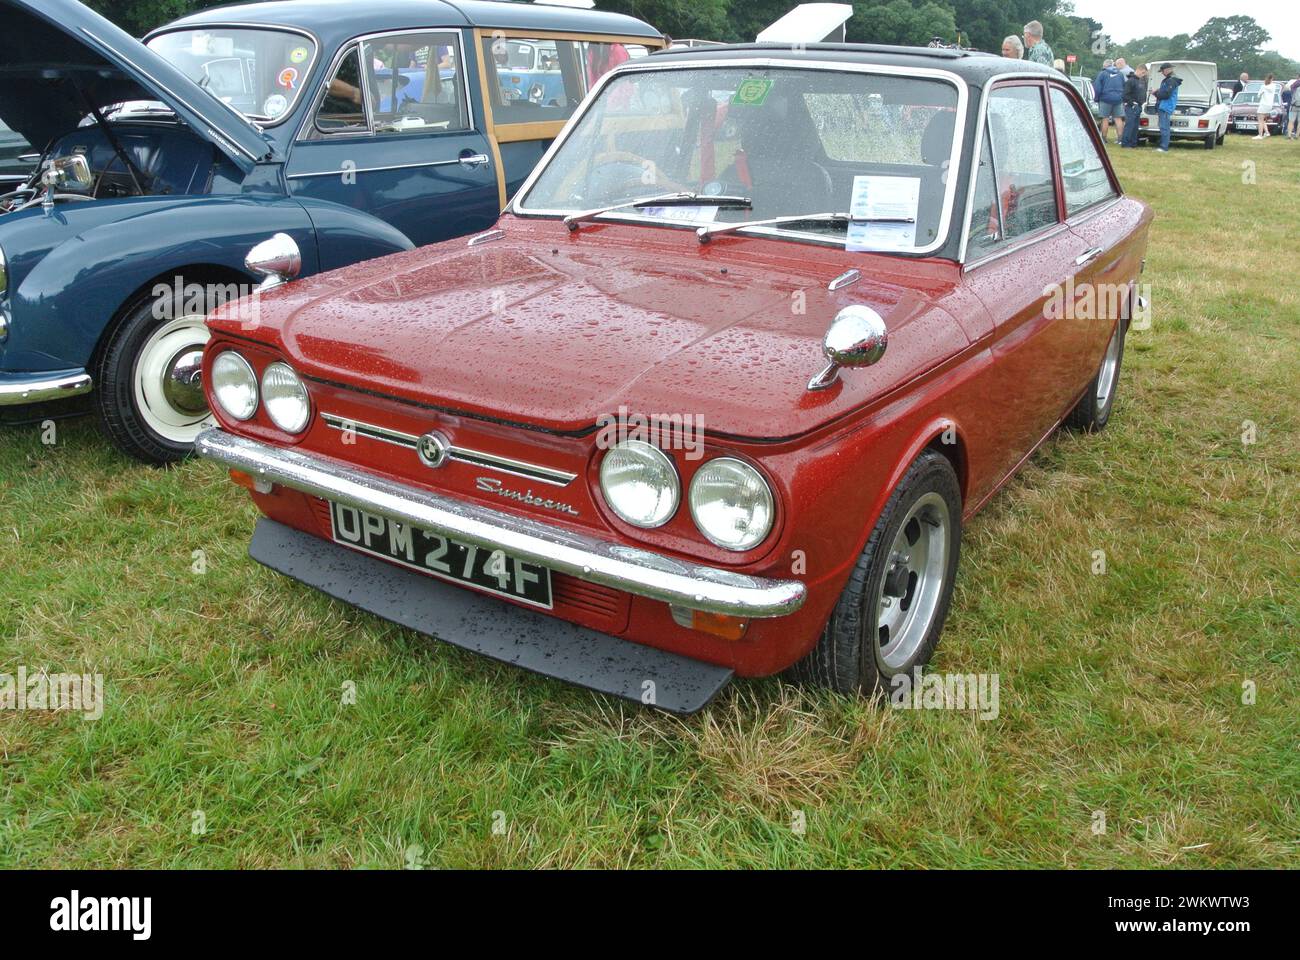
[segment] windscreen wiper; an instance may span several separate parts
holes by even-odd
[[[570,231],[576,231],[581,223],[590,221],[602,215],[621,210],[645,207],[672,206],[714,206],[731,209],[752,209],[752,200],[746,197],[722,195],[712,196],[699,194],[692,192],[677,192],[638,199],[572,214],[565,217],[563,222]]]
[[[701,244],[708,243],[713,236],[729,233],[752,227],[775,226],[808,223],[884,224],[911,224],[916,222],[914,218],[856,217],[844,212],[831,212],[829,213],[790,215],[770,219],[717,224],[700,227],[696,232]]]

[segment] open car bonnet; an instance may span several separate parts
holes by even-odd
[[[1174,75],[1183,81],[1179,91],[1179,104],[1191,101],[1206,104],[1210,102],[1212,90],[1218,85],[1217,64],[1211,62],[1187,61],[1162,61],[1148,65],[1149,75],[1155,78],[1150,85],[1153,93],[1160,81],[1160,68],[1164,62],[1170,63],[1174,69]]]
[[[197,134],[211,141],[246,172],[273,152],[269,140],[155,52],[76,0],[0,0],[4,26],[0,33],[0,120],[30,141],[34,150],[42,150],[54,139],[75,129],[92,110],[131,100],[160,100]]]

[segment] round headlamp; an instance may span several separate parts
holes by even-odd
[[[276,426],[287,433],[294,434],[300,433],[308,426],[311,410],[309,396],[300,378],[292,368],[283,362],[275,362],[268,366],[261,377],[262,401],[270,418]]]
[[[608,505],[622,519],[635,527],[652,528],[661,526],[673,516],[680,501],[680,481],[671,459],[655,446],[638,440],[626,440],[609,450],[602,461],[600,475],[602,492]]]
[[[211,392],[222,410],[233,419],[243,421],[250,419],[256,411],[258,403],[258,388],[256,375],[246,360],[236,352],[228,350],[218,355],[213,361],[211,371]]]
[[[742,461],[732,458],[717,458],[698,469],[691,483],[689,497],[691,514],[697,527],[709,541],[722,548],[738,552],[753,548],[763,541],[770,531],[774,520],[774,500],[770,488],[757,470]]]

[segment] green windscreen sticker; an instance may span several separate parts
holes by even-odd
[[[773,85],[773,80],[765,78],[749,78],[742,82],[732,99],[731,104],[750,106],[761,106],[767,98]]]

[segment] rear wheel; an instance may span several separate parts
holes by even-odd
[[[962,504],[958,479],[947,457],[928,449],[913,463],[892,494],[856,564],[816,647],[794,670],[800,679],[847,694],[887,692],[893,675],[906,674],[931,660],[949,608],[959,558]]]
[[[1214,149],[1218,141],[1217,135],[1212,131],[1205,139],[1204,142],[1205,149],[1210,150]]]
[[[96,375],[96,397],[101,431],[122,451],[147,463],[164,464],[188,457],[198,433],[213,422],[205,400],[200,375],[203,348],[209,337],[203,314],[173,314],[170,291],[160,297],[148,299],[130,310],[114,331],[101,356]]]
[[[1066,419],[1066,426],[1087,432],[1098,432],[1107,426],[1112,410],[1123,356],[1125,323],[1122,319],[1118,322],[1108,345],[1100,366],[1087,391]]]

